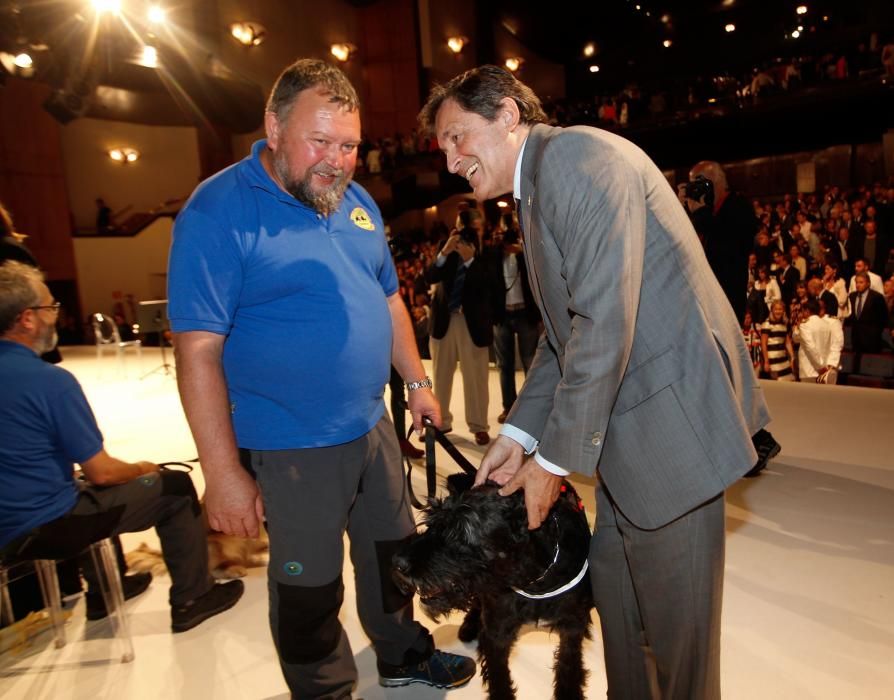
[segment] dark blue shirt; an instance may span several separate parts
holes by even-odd
[[[74,464],[84,462],[97,454],[103,448],[103,439],[81,387],[70,372],[41,360],[32,350],[19,343],[0,340],[0,500],[0,547],[35,528],[64,515],[74,507],[79,492],[73,478]]]
[[[179,214],[174,229],[168,276],[170,322],[174,332],[205,331],[226,335],[223,363],[238,446],[259,451],[330,446],[347,442],[368,433],[384,413],[383,392],[389,377],[393,328],[387,300],[399,288],[379,210],[367,191],[351,182],[337,211],[325,218],[278,187],[258,159],[267,142],[258,141],[249,157],[202,183]]]

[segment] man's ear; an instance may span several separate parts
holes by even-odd
[[[267,111],[264,116],[264,122],[268,145],[271,149],[276,150],[278,146],[278,142],[280,133],[280,123],[275,113]]]
[[[501,101],[497,117],[504,125],[509,132],[514,131],[520,122],[520,114],[517,103],[512,98],[504,97]]]

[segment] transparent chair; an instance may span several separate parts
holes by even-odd
[[[119,363],[123,363],[125,349],[131,347],[137,349],[138,361],[142,359],[141,341],[137,339],[126,341],[122,339],[114,319],[110,316],[100,313],[93,313],[92,318],[92,324],[96,343],[97,359],[101,358],[106,349],[115,349]]]
[[[63,611],[59,583],[56,571],[56,558],[39,558],[25,555],[11,559],[0,560],[0,618],[9,625],[14,621],[13,608],[8,589],[9,581],[16,576],[16,571],[29,561],[33,563],[38,579],[44,604],[49,614],[50,622],[54,632],[55,648],[61,648],[66,645],[65,615]],[[102,595],[113,631],[120,647],[120,661],[125,664],[135,659],[128,620],[124,607],[124,599],[121,578],[111,539],[107,538],[94,543],[89,546]],[[71,557],[71,552],[62,549],[55,553],[42,548],[38,556],[43,557],[57,556],[59,560]]]

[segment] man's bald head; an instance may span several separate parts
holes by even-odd
[[[715,196],[718,198],[728,191],[728,185],[726,176],[724,170],[718,162],[714,161],[705,160],[698,162],[690,171],[689,176],[690,182],[701,176],[711,181],[713,185]]]

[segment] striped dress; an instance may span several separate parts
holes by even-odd
[[[771,377],[775,379],[793,379],[791,366],[786,347],[786,339],[788,335],[788,328],[785,321],[775,323],[768,319],[761,326],[762,336],[767,336],[767,358],[770,364]]]

